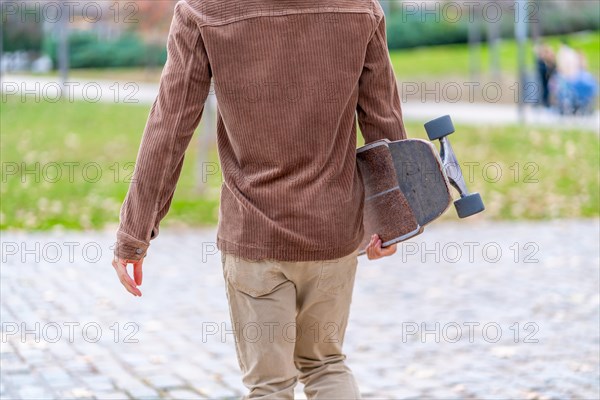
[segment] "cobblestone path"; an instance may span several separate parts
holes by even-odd
[[[396,399],[420,398],[517,399],[599,399],[600,391],[599,220],[532,223],[442,223],[429,227],[423,235],[402,245],[395,256],[372,263],[361,257],[345,348],[349,364],[355,372],[365,398]],[[2,233],[0,393],[1,399],[83,398],[112,399],[234,399],[243,393],[231,331],[219,257],[214,244],[215,230],[178,231],[165,229],[152,245],[144,267],[143,298],[132,298],[120,285],[110,264],[113,232],[68,233]],[[296,398],[304,398],[299,385]]]

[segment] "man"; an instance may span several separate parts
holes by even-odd
[[[134,295],[141,296],[142,264],[151,240],[158,235],[160,220],[166,216],[182,166],[184,153],[199,122],[212,78],[218,103],[217,142],[224,180],[222,187],[217,243],[221,251],[232,322],[236,330],[237,352],[249,398],[291,399],[298,379],[304,383],[308,398],[331,399],[351,399],[360,397],[357,385],[345,362],[342,347],[356,271],[358,247],[363,236],[364,188],[355,162],[357,116],[366,143],[385,138],[392,140],[405,138],[397,87],[387,49],[383,11],[376,0],[342,0],[325,2],[256,0],[245,2],[214,0],[190,0],[177,3],[168,41],[168,60],[161,79],[159,95],[151,110],[138,155],[133,181],[122,208],[114,265],[123,286]],[[374,235],[367,251],[370,260],[395,253],[395,247],[381,249],[381,240]],[[260,330],[258,337],[246,338],[247,326]],[[128,263],[134,266],[134,280],[126,273]]]

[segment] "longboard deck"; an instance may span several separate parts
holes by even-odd
[[[357,162],[365,187],[364,221],[365,235],[362,241],[359,254],[363,254],[372,234],[376,233],[380,236],[384,247],[406,240],[423,232],[423,227],[444,213],[452,201],[448,181],[443,171],[443,166],[435,148],[431,143],[417,138],[392,142],[383,140],[371,143],[357,150]]]
[[[399,186],[407,200],[414,214],[419,225],[423,227],[439,217],[448,209],[453,199],[450,192],[450,185],[444,172],[441,160],[434,146],[429,142],[419,139],[408,139],[389,143]]]

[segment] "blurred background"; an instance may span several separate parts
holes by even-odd
[[[361,261],[346,348],[366,398],[525,398],[529,399],[600,398],[599,365],[600,117],[597,98],[600,69],[600,4],[597,0],[543,1],[388,1],[380,1],[386,15],[390,56],[398,81],[408,136],[426,138],[423,122],[449,113],[457,128],[451,139],[469,188],[482,194],[487,211],[469,220],[459,221],[453,208],[414,241],[402,244],[396,256],[375,262]],[[155,97],[166,56],[165,44],[176,0],[133,1],[1,1],[1,188],[0,227],[2,236],[0,390],[2,399],[77,398],[234,398],[243,392],[234,351],[215,238],[221,180],[215,141],[217,100],[211,92],[199,129],[190,146],[171,209],[149,251],[141,300],[131,299],[121,289],[110,263],[119,210],[127,191],[145,122]]]

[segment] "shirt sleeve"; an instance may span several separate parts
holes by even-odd
[[[358,122],[366,144],[381,139],[398,140],[407,138],[402,118],[401,108],[397,85],[388,50],[384,16],[382,12],[379,17],[375,17],[376,28],[367,46],[364,65],[359,81],[359,95],[357,109]]]
[[[167,46],[167,60],[161,77],[158,95],[152,107],[143,135],[137,158],[132,181],[120,212],[120,221],[114,253],[117,258],[135,261],[145,256],[151,240],[158,235],[160,221],[168,212],[183,163],[185,151],[195,130],[199,123],[210,86],[211,72],[207,54],[203,42],[200,29],[193,20],[185,2],[179,2],[176,7],[169,34]]]

